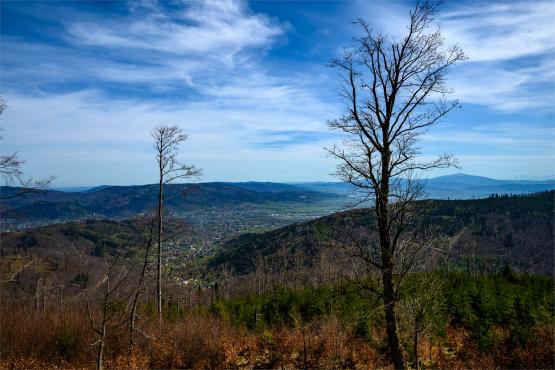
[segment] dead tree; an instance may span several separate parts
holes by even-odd
[[[176,180],[200,176],[201,170],[193,165],[185,165],[180,163],[177,158],[177,152],[179,145],[187,139],[187,135],[182,130],[176,126],[161,125],[155,128],[151,133],[154,143],[158,168],[159,182],[157,216],[157,287],[157,313],[159,322],[162,322],[162,257],[163,223],[164,185]]]
[[[0,194],[0,200],[4,201],[27,193],[46,188],[55,178],[52,176],[42,179],[24,178],[23,167],[25,160],[20,157],[18,151],[6,154],[0,154],[0,176],[6,185],[14,184],[18,184],[20,189],[14,193],[6,194]],[[0,96],[0,116],[3,114],[7,107],[6,101]],[[0,136],[0,140],[2,140],[3,136]]]
[[[19,178],[23,175],[22,166],[25,162],[19,156],[17,152],[12,153],[0,155],[0,174],[6,184],[8,184]],[[6,101],[0,96],[0,116],[3,114],[7,107]],[[0,139],[2,139],[1,135]]]
[[[131,301],[131,295],[126,293],[124,298],[117,297],[119,291],[127,280],[127,269],[122,265],[118,255],[109,261],[104,259],[104,269],[95,287],[89,288],[89,267],[84,263],[87,270],[85,280],[85,298],[89,322],[91,327],[97,336],[97,340],[93,344],[98,345],[97,356],[97,369],[103,369],[104,350],[108,339],[115,334],[115,330],[124,323]],[[93,306],[97,307],[95,316]],[[98,299],[94,300],[95,295]]]
[[[440,30],[430,30],[432,19],[437,10],[437,4],[427,1],[420,3],[409,13],[410,19],[406,35],[401,40],[393,40],[375,31],[363,20],[358,21],[363,33],[356,41],[359,48],[345,51],[344,56],[332,62],[331,66],[337,68],[343,77],[343,87],[340,93],[347,103],[345,115],[328,123],[330,128],[343,132],[348,138],[341,147],[335,146],[328,151],[340,161],[337,174],[340,178],[362,190],[368,198],[373,200],[379,239],[379,259],[366,261],[380,271],[388,344],[395,369],[405,369],[405,361],[398,334],[396,313],[396,305],[399,296],[398,267],[395,263],[403,233],[411,221],[414,202],[420,196],[422,183],[414,178],[421,171],[436,168],[445,168],[457,164],[450,154],[444,154],[429,162],[419,162],[418,157],[417,138],[425,131],[440,122],[442,118],[459,105],[456,100],[448,101],[445,96],[452,91],[446,86],[446,75],[450,66],[467,58],[458,46],[445,47]]]
[[[133,297],[130,315],[129,326],[129,337],[130,349],[134,344],[134,331],[142,331],[136,327],[137,310],[140,296],[143,291],[146,275],[149,270],[151,262],[150,257],[150,251],[152,246],[154,233],[153,232],[155,219],[152,217],[148,217],[149,226],[148,228],[148,232],[145,238],[145,252],[142,266]]]

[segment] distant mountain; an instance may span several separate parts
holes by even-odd
[[[315,191],[337,194],[347,196],[355,194],[358,190],[350,184],[341,182],[302,182],[300,183],[291,183],[293,185],[308,189]]]
[[[195,210],[215,210],[224,208],[233,209],[248,206],[275,205],[273,215],[299,213],[297,221],[334,212],[345,208],[345,205],[355,203],[352,199],[363,195],[349,184],[338,182],[283,183],[261,182],[213,182],[193,184],[170,184],[165,187],[165,205],[168,212],[178,215]],[[19,224],[23,222],[39,222],[43,224],[52,222],[82,220],[90,218],[100,218],[117,219],[130,218],[153,209],[156,205],[157,184],[132,186],[116,186],[104,185],[80,191],[67,192],[56,190],[45,190],[16,197],[12,196],[21,190],[15,187],[0,186],[2,201],[1,211],[4,223]],[[555,189],[555,180],[546,181],[500,180],[462,174],[456,174],[422,180],[427,199],[460,199],[483,198],[493,194],[523,194]],[[313,212],[302,212],[310,207]]]
[[[102,186],[82,192],[63,192],[52,190],[40,191],[17,197],[10,197],[20,190],[14,187],[1,187],[0,191],[4,199],[2,206],[3,218],[10,218],[12,214],[21,220],[72,220],[90,217],[111,218],[128,218],[152,210],[156,206],[158,188],[156,184],[137,186]],[[248,205],[273,204],[310,204],[340,198],[338,195],[313,191],[305,188],[283,184],[261,183],[244,183],[238,184],[213,182],[215,183],[183,184],[171,184],[165,186],[165,208],[170,212],[175,214],[196,209],[217,209],[223,207],[240,207]]]
[[[465,199],[485,197],[492,194],[518,194],[531,193],[555,189],[555,180],[540,181],[520,180],[498,180],[485,177],[475,176],[460,173],[452,175],[443,176],[425,180],[425,190],[430,198],[443,199],[449,198],[456,199]]]
[[[526,180],[500,180],[458,173],[456,174],[427,179],[419,180],[424,184],[425,198],[434,199],[464,199],[481,198],[486,197],[492,194],[518,194],[533,193],[548,190],[555,189],[555,180],[536,181]],[[295,185],[311,190],[349,196],[357,195],[357,190],[350,184],[338,182],[310,182],[306,183],[296,183]]]
[[[88,188],[83,190],[83,192],[94,192],[105,189],[113,186],[111,185],[101,185],[99,186],[94,187],[90,187]]]
[[[480,186],[497,185],[504,182],[506,180],[499,180],[493,179],[486,177],[470,175],[462,173],[456,173],[456,174],[441,176],[425,180],[428,183],[438,186],[442,185],[459,186]]]
[[[84,192],[89,190],[93,188],[89,186],[62,186],[60,187],[53,187],[53,191],[54,190],[65,192]]]
[[[248,182],[233,182],[228,184],[257,192],[268,192],[272,193],[287,192],[296,192],[307,189],[297,186],[293,184],[282,183],[266,182],[259,182],[252,181]],[[312,191],[317,191],[319,190],[309,189]]]
[[[554,269],[553,247],[555,243],[554,230],[555,190],[530,195],[494,197],[476,200],[435,200],[425,201],[428,211],[421,221],[436,227],[441,235],[450,237],[455,241],[449,253],[453,263],[463,267],[468,264],[483,271],[498,271],[506,264],[520,271],[526,271],[551,275]],[[307,268],[320,261],[320,256],[328,247],[352,232],[354,226],[361,226],[371,231],[375,229],[373,212],[368,209],[356,209],[333,214],[311,221],[289,225],[281,228],[263,233],[248,233],[222,243],[219,249],[208,263],[209,270],[228,269],[239,275],[253,272],[258,264],[262,264],[269,271],[281,271],[301,265]],[[470,261],[468,255],[477,255]]]

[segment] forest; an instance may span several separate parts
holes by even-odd
[[[124,302],[113,300],[109,308],[113,319],[108,322],[106,343],[105,366],[111,368],[370,368],[387,367],[389,362],[383,327],[383,313],[375,303],[380,298],[362,293],[355,284],[346,282],[338,285],[300,288],[286,288],[278,286],[262,294],[253,293],[225,298],[214,287],[208,304],[198,303],[203,292],[191,292],[179,301],[175,292],[164,302],[164,324],[158,325],[154,299],[145,299],[140,307],[141,329],[131,346],[126,320],[122,318]],[[549,368],[553,366],[553,279],[544,276],[517,274],[507,267],[498,273],[474,275],[463,272],[418,273],[410,276],[407,282],[407,296],[400,299],[400,329],[411,366],[426,368]],[[52,302],[40,303],[37,310],[20,302],[2,303],[0,349],[2,368],[95,367],[97,352],[93,344],[99,336],[90,327],[83,305],[68,303],[61,309],[53,296]],[[431,281],[435,289],[429,292]]]

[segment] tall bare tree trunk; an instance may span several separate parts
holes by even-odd
[[[99,370],[103,370],[103,360],[104,344],[104,340],[102,339],[99,344],[99,347],[97,355],[97,369]],[[104,331],[103,337],[105,334],[105,326],[103,326],[103,333]]]
[[[157,309],[158,319],[161,324],[163,318],[162,309],[162,246],[163,224],[163,191],[164,185],[176,180],[200,176],[201,170],[193,165],[185,165],[180,163],[177,159],[177,149],[180,144],[187,139],[187,135],[180,129],[176,126],[169,126],[161,125],[153,130],[151,134],[154,140],[154,145],[157,154],[156,156],[159,169],[158,215],[157,266]]]
[[[163,216],[163,169],[160,163],[160,177],[159,184],[158,207],[158,229],[157,258],[157,309],[158,319],[161,324],[162,321],[162,260],[161,256],[162,250],[162,238]]]
[[[103,301],[102,326],[100,331],[99,346],[97,356],[97,370],[103,370],[103,356],[105,343],[107,332],[106,324],[107,322],[108,308],[109,302],[108,302],[110,291],[110,277],[108,272],[106,276],[106,288],[105,295]]]
[[[39,312],[40,300],[39,301],[40,295],[40,279],[38,275],[37,276],[35,288],[35,309],[37,313]]]
[[[397,320],[395,311],[397,299],[394,286],[393,275],[394,261],[393,256],[394,250],[391,242],[388,228],[389,224],[389,195],[390,191],[389,186],[390,179],[388,174],[390,157],[389,152],[389,148],[386,146],[382,155],[382,183],[376,195],[377,202],[375,209],[377,213],[382,268],[381,272],[383,287],[383,297],[385,309],[385,317],[386,329],[391,357],[395,369],[405,369],[405,364],[403,352],[400,342],[398,332]],[[383,134],[387,143],[387,131]]]
[[[337,119],[328,122],[330,127],[350,136],[341,147],[335,146],[329,150],[332,155],[341,160],[336,174],[345,181],[362,190],[370,198],[374,195],[376,217],[378,225],[380,257],[375,260],[372,248],[358,248],[357,252],[369,269],[377,268],[381,275],[387,336],[391,359],[396,369],[405,369],[403,350],[399,339],[396,312],[404,271],[409,271],[414,260],[400,261],[398,247],[411,220],[412,205],[421,195],[421,183],[415,179],[419,172],[435,168],[447,168],[456,164],[456,160],[450,154],[444,154],[431,161],[418,161],[419,149],[416,145],[419,136],[459,105],[457,100],[448,101],[444,97],[451,92],[446,83],[446,74],[449,67],[467,58],[457,44],[446,48],[440,30],[431,31],[433,17],[438,9],[439,1],[421,1],[409,14],[410,23],[403,39],[392,39],[381,33],[376,33],[362,18],[358,21],[364,33],[355,39],[360,47],[346,49],[344,56],[331,62],[331,66],[339,69],[343,75],[343,87],[340,94],[348,103],[346,112]],[[402,253],[416,253],[418,248],[412,245]],[[366,286],[373,293],[376,289],[371,286]],[[389,205],[390,197],[396,201]]]
[[[413,342],[414,362],[415,362],[414,366],[416,370],[419,370],[419,363],[418,344],[419,337],[418,332],[418,330],[415,329],[413,335]]]

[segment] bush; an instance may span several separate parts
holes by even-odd
[[[78,344],[79,332],[72,327],[64,323],[60,328],[56,336],[55,343],[56,353],[62,358],[67,361],[73,359],[77,353],[78,349]]]

